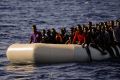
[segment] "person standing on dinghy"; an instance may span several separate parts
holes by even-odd
[[[42,38],[41,32],[38,32],[35,24],[34,26],[33,24],[32,29],[32,34],[30,39],[30,43],[40,43]]]

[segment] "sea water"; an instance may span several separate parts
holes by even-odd
[[[33,65],[35,64],[27,65],[16,65],[10,64],[10,63],[6,57],[6,51],[9,46],[14,43],[28,43],[30,38],[31,31],[31,27],[33,24],[37,25],[38,30],[44,29],[55,28],[58,32],[61,27],[65,27],[69,29],[69,28],[78,24],[87,24],[90,20],[94,23],[101,22],[99,21],[115,20],[120,18],[120,1],[118,0],[0,0],[0,80],[66,80],[70,79],[91,80],[120,80],[120,60],[110,60],[97,62],[85,63],[74,63],[54,64],[45,64]]]

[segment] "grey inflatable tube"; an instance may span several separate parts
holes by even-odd
[[[11,63],[22,64],[40,63],[57,63],[74,62],[85,62],[89,60],[89,56],[85,48],[84,49],[81,45],[69,44],[52,44],[38,43],[34,43],[32,44],[14,44],[9,47],[8,48],[6,53],[7,57],[7,58]],[[103,55],[97,50],[95,48],[89,47],[91,55],[92,60],[102,60],[110,58],[110,55],[109,54]]]

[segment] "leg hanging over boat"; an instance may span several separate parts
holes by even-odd
[[[106,49],[109,53],[112,58],[116,58],[116,57],[111,47],[106,47]]]
[[[100,46],[99,48],[96,44],[90,44],[90,46],[100,51],[102,55],[108,54],[105,52],[101,49],[100,50]]]
[[[120,58],[120,54],[118,49],[116,45],[111,46],[113,47],[116,53],[116,56]]]
[[[89,59],[90,62],[92,62],[92,58],[91,53],[89,47],[90,46],[86,46],[85,48],[87,52]]]

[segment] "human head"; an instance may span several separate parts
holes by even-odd
[[[66,29],[64,28],[61,29],[61,33],[63,36],[66,32]]]
[[[88,31],[88,27],[83,27],[83,32],[87,33]]]
[[[51,35],[51,32],[49,28],[47,31],[47,35]]]
[[[46,34],[46,30],[44,28],[42,31],[42,34]]]
[[[80,30],[82,30],[82,28],[80,24],[77,25],[77,28],[78,32]]]
[[[104,26],[104,22],[102,22],[98,23],[102,26]]]
[[[101,25],[97,24],[99,25],[96,27],[97,31],[101,31]]]
[[[71,31],[73,34],[74,30],[74,27],[71,27],[70,29],[70,33]]]
[[[96,32],[97,28],[96,30],[96,27],[93,27],[92,30],[94,32]]]
[[[52,28],[51,31],[52,33],[56,33],[56,32],[55,28]]]
[[[114,27],[114,21],[112,19],[110,22],[111,27]]]
[[[54,38],[55,37],[57,32],[56,31],[53,27],[51,30],[51,34]]]
[[[35,33],[37,30],[36,25],[32,25],[32,31]]]
[[[104,30],[105,32],[106,28],[103,24],[102,29],[103,32]]]
[[[88,25],[89,27],[87,28],[91,29],[92,25],[92,22],[89,22]]]

